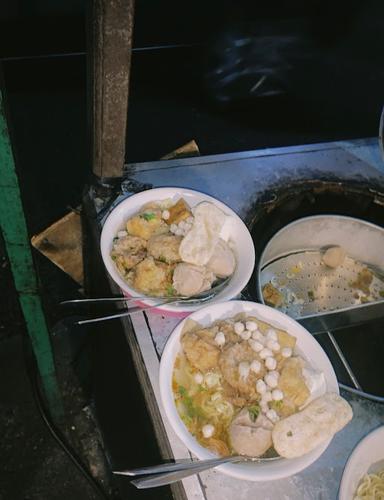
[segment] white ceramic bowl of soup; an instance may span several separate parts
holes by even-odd
[[[133,297],[143,296],[144,295],[130,286],[119,273],[111,257],[113,241],[119,231],[124,229],[128,219],[136,214],[146,203],[169,199],[176,203],[178,199],[183,198],[191,208],[204,201],[213,203],[227,215],[231,217],[230,232],[230,239],[236,260],[236,267],[226,286],[213,298],[205,303],[215,303],[235,298],[247,284],[252,274],[255,261],[255,251],[251,236],[246,226],[237,214],[226,205],[218,200],[206,194],[188,189],[167,187],[148,190],[131,196],[125,199],[114,208],[107,218],[103,226],[100,244],[103,261],[108,273],[126,295]],[[197,310],[201,305],[195,305],[179,304],[177,305],[166,305],[156,308],[160,311],[172,314],[187,313]],[[154,305],[158,301],[151,299],[141,299],[140,303],[144,305]]]
[[[376,473],[384,470],[384,426],[381,426],[370,433],[359,442],[350,456],[346,464],[341,481],[339,493],[339,500],[351,500],[355,497],[356,491],[365,474]]]
[[[160,390],[162,403],[167,417],[176,434],[190,451],[201,460],[216,457],[211,451],[200,445],[184,424],[177,411],[172,390],[172,379],[175,360],[181,349],[180,338],[186,321],[192,320],[206,327],[220,319],[232,318],[240,312],[257,318],[296,337],[297,341],[295,349],[308,363],[313,369],[323,372],[325,380],[324,392],[330,392],[339,393],[338,383],[332,366],[326,354],[320,345],[309,332],[293,319],[271,307],[249,301],[230,301],[205,307],[193,313],[176,327],[169,338],[164,350],[160,364]],[[279,479],[293,475],[306,468],[321,456],[331,442],[330,438],[310,452],[298,458],[288,459],[282,458],[270,462],[258,463],[227,464],[217,467],[221,472],[240,479],[255,481],[265,481]]]

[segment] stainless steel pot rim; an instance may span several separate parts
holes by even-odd
[[[256,279],[257,288],[256,293],[260,302],[264,304],[264,300],[262,292],[262,288],[260,276],[263,269],[274,261],[294,253],[308,252],[321,250],[325,250],[327,246],[332,246],[331,242],[327,245],[323,245],[319,247],[308,246],[297,248],[293,251],[288,251],[282,252],[265,262],[265,256],[273,243],[282,233],[290,231],[294,227],[307,222],[314,221],[319,221],[322,219],[351,222],[363,225],[368,228],[384,233],[384,229],[378,225],[365,220],[353,217],[343,215],[331,214],[322,214],[320,215],[308,216],[299,218],[283,227],[273,235],[271,239],[268,242],[263,251],[257,264],[257,281]]]

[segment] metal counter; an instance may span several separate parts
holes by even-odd
[[[245,220],[249,214],[249,210],[264,194],[275,187],[305,179],[323,179],[344,180],[369,183],[372,190],[384,190],[384,165],[376,139],[362,140],[272,149],[207,157],[127,165],[121,193],[110,209],[123,198],[148,187],[179,186],[199,190],[216,197],[231,207]],[[350,453],[361,438],[378,426],[384,423],[384,406],[355,397],[345,393],[353,408],[354,417],[351,423],[335,436],[325,453],[312,465],[297,475],[285,479],[269,482],[249,482],[235,479],[213,470],[182,480],[187,500],[269,500],[331,500],[337,498],[339,485],[344,466]],[[148,405],[164,457],[186,458],[191,455],[171,429],[161,407],[158,382],[159,361],[167,339],[180,318],[166,317],[154,312],[136,314],[129,320],[125,320],[127,340],[135,353],[134,357]],[[132,338],[132,325],[136,337]]]

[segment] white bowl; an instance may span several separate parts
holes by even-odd
[[[370,433],[358,443],[348,460],[344,469],[339,491],[339,500],[353,500],[357,488],[363,476],[367,473],[375,473],[384,468],[384,426],[381,426]]]
[[[174,401],[172,389],[172,376],[175,359],[181,348],[180,341],[180,336],[186,320],[190,319],[206,326],[217,320],[232,317],[242,312],[255,316],[277,328],[280,328],[295,336],[297,340],[297,348],[313,368],[323,372],[326,384],[325,391],[339,393],[337,380],[332,366],[326,354],[313,336],[298,323],[286,315],[270,307],[258,303],[243,301],[232,301],[223,303],[211,305],[197,311],[181,322],[172,333],[165,347],[160,364],[160,387],[161,399],[167,416],[175,432],[191,452],[200,459],[207,459],[216,456],[211,452],[200,445],[190,433],[179,416]],[[220,471],[234,477],[246,480],[257,481],[273,480],[290,476],[302,470],[318,459],[330,443],[331,438],[307,454],[299,458],[287,459],[282,458],[273,462],[258,463],[228,464],[218,467]]]
[[[109,215],[104,224],[101,235],[101,251],[103,260],[107,270],[113,279],[125,293],[133,297],[142,295],[137,291],[131,288],[118,272],[110,255],[114,238],[119,230],[125,229],[126,221],[132,216],[137,213],[142,206],[149,202],[171,198],[176,201],[182,197],[192,207],[203,201],[212,202],[225,213],[232,217],[231,238],[234,244],[234,248],[237,263],[235,271],[229,282],[209,303],[213,303],[231,299],[237,296],[249,281],[254,267],[255,253],[253,242],[248,229],[238,215],[227,206],[214,198],[203,193],[187,189],[170,187],[149,190],[133,195],[117,205]],[[200,305],[191,305],[182,304],[178,305],[165,305],[157,308],[161,310],[175,313],[186,312],[191,312],[198,309]],[[157,302],[150,299],[140,300],[144,304],[152,305]]]

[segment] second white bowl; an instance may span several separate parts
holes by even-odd
[[[180,337],[184,327],[185,321],[192,320],[207,327],[216,320],[232,317],[242,312],[260,319],[295,336],[297,340],[297,349],[314,369],[323,372],[326,384],[326,391],[339,393],[338,383],[332,366],[325,352],[311,334],[298,323],[286,315],[272,308],[258,303],[243,301],[231,301],[205,307],[195,312],[179,324],[172,333],[167,343],[162,356],[160,366],[160,390],[162,403],[169,421],[178,436],[192,453],[202,460],[215,457],[213,453],[201,446],[188,430],[181,419],[176,409],[172,387],[172,380],[174,363],[177,355],[181,351]],[[328,446],[332,439],[330,439],[302,457],[291,459],[282,458],[276,461],[260,463],[227,464],[217,468],[222,472],[237,478],[254,481],[261,481],[272,480],[290,476],[302,470],[318,459]]]

